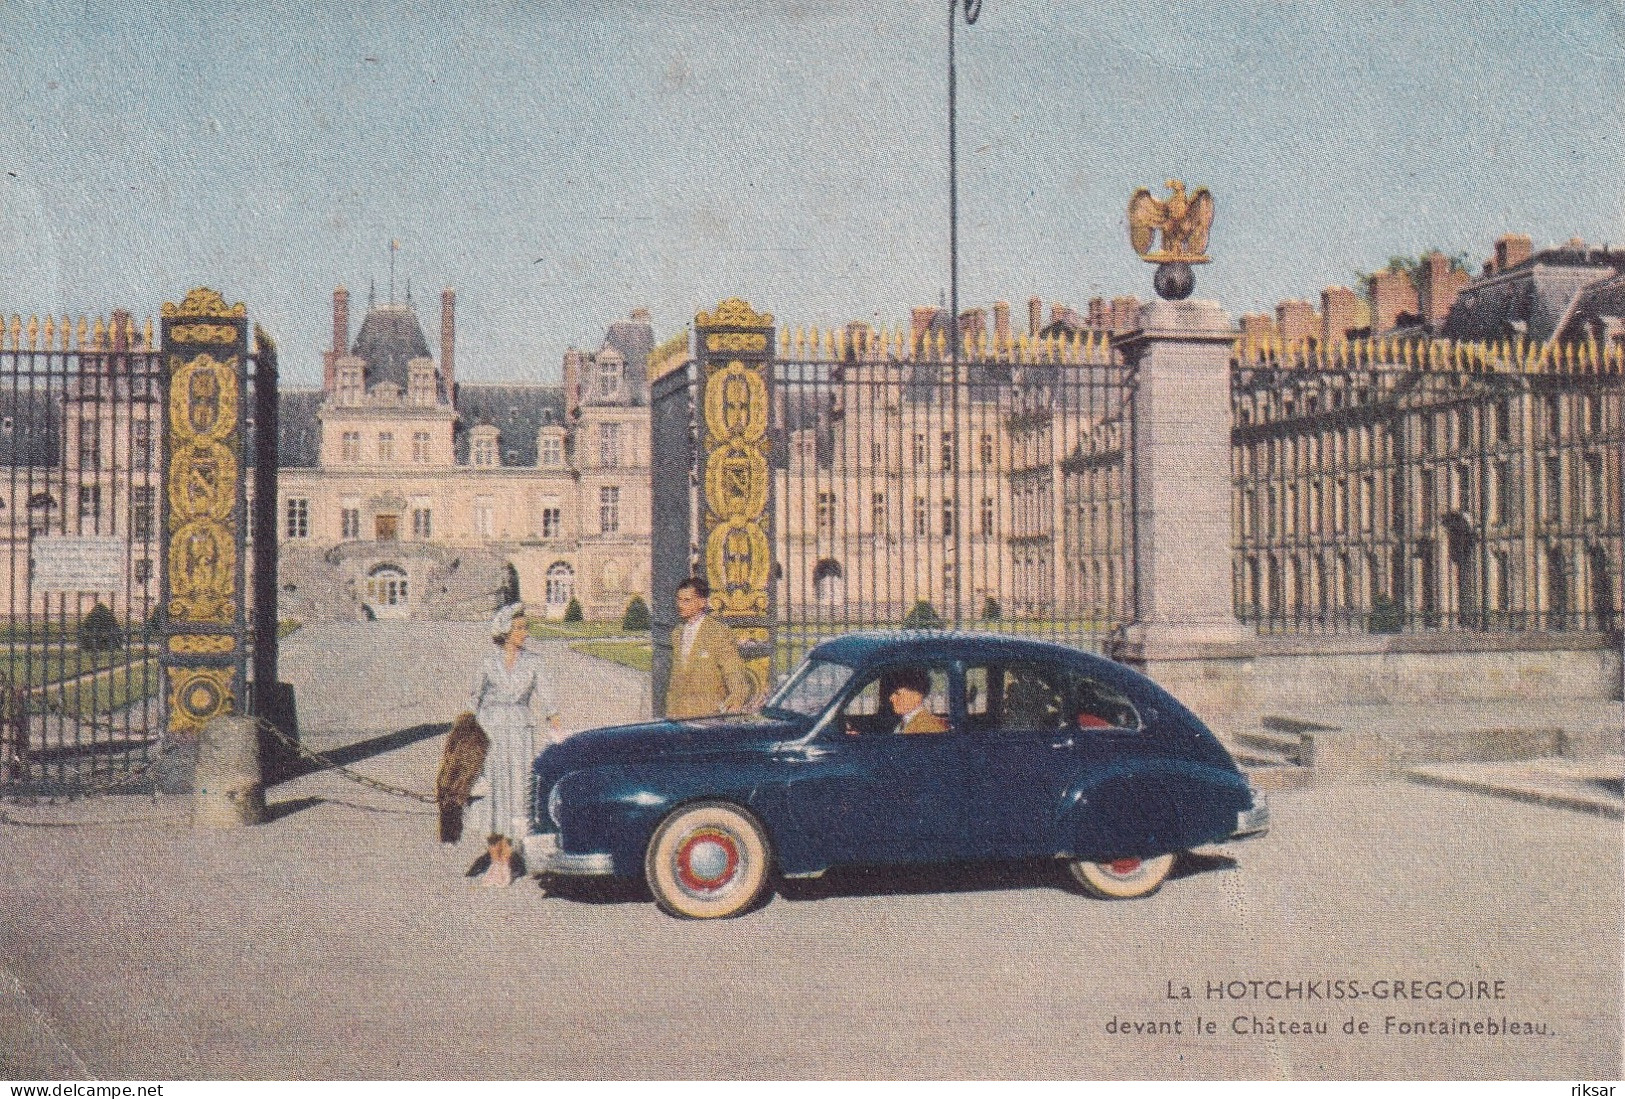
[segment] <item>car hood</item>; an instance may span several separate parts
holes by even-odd
[[[555,775],[597,764],[640,762],[734,750],[753,745],[775,743],[800,736],[810,728],[810,723],[771,718],[760,714],[749,714],[679,720],[664,720],[594,729],[577,733],[547,748],[536,761],[537,772]]]

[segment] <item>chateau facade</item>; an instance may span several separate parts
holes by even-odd
[[[646,311],[611,325],[598,351],[565,353],[562,385],[463,382],[456,377],[455,293],[441,294],[439,358],[432,356],[413,303],[371,304],[352,343],[348,294],[342,287],[333,294],[333,345],[325,355],[321,390],[283,390],[279,410],[279,614],[306,621],[403,617],[473,619],[516,597],[548,617],[561,618],[574,598],[589,618],[619,618],[634,595],[648,597],[650,504],[648,370],[654,335]]]

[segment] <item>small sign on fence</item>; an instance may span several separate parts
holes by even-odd
[[[78,536],[59,535],[37,537],[32,544],[33,567],[31,571],[35,590],[67,592],[102,592],[123,590],[126,580],[125,574],[129,551],[126,539],[118,536]]]

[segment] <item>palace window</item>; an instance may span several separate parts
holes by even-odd
[[[151,540],[154,532],[154,489],[146,486],[138,486],[131,489],[131,536],[138,540]]]
[[[1561,502],[1561,459],[1555,455],[1545,459],[1543,466],[1544,472],[1544,518],[1550,522],[1560,521],[1562,515]]]
[[[493,434],[483,434],[473,438],[471,446],[473,465],[480,467],[488,467],[496,464],[497,450],[497,437]]]
[[[137,471],[147,471],[153,469],[153,441],[151,420],[139,419],[131,422],[131,467]]]
[[[621,449],[621,424],[614,422],[599,424],[599,461],[601,466],[614,467],[620,465]]]
[[[340,511],[341,523],[341,540],[355,540],[361,538],[360,509],[354,506],[343,506]]]
[[[941,437],[941,456],[942,470],[953,472],[955,455],[954,436],[952,432],[942,432]]]
[[[872,506],[872,521],[874,533],[883,534],[889,533],[888,517],[885,494],[877,492],[872,494],[871,502]]]
[[[97,469],[100,465],[100,433],[98,421],[93,417],[88,416],[81,418],[79,425],[79,466],[84,469]]]
[[[928,511],[926,498],[916,496],[914,500],[913,515],[913,530],[915,536],[924,536],[928,534]]]
[[[618,395],[622,382],[623,364],[618,355],[609,355],[599,360],[599,396],[603,398],[612,398]]]
[[[835,504],[835,494],[831,492],[818,492],[816,506],[816,522],[819,530],[826,533],[832,531],[834,526]]]
[[[297,497],[288,497],[285,506],[285,537],[291,539],[302,539],[309,537],[309,503],[307,498]]]
[[[545,539],[557,539],[562,537],[562,508],[556,507],[543,507],[541,515],[541,536]]]
[[[138,585],[145,585],[151,582],[153,576],[152,563],[150,559],[143,558],[135,560],[133,577],[134,583]]]
[[[1584,475],[1583,497],[1584,501],[1584,518],[1589,521],[1601,520],[1603,511],[1603,472],[1601,456],[1594,454],[1587,454],[1584,459],[1583,471]]]
[[[993,464],[994,458],[994,452],[992,436],[984,432],[980,437],[980,461],[983,466],[989,466]]]
[[[393,461],[395,456],[394,449],[394,439],[393,432],[385,431],[379,433],[377,438],[378,458],[379,462],[386,462]]]
[[[494,517],[492,501],[490,497],[483,496],[474,498],[473,513],[475,534],[479,537],[488,539],[493,537],[494,527]]]
[[[1494,490],[1491,498],[1492,504],[1491,522],[1500,525],[1506,525],[1512,518],[1512,473],[1510,461],[1504,460],[1496,462],[1494,469]]]
[[[615,533],[619,531],[619,487],[600,487],[599,493],[600,503],[600,528],[602,534]]]
[[[983,537],[992,537],[994,530],[994,502],[992,496],[983,496],[981,503],[981,533]]]
[[[341,448],[342,461],[351,463],[359,463],[361,459],[361,433],[357,431],[346,431],[342,433]]]
[[[952,498],[943,500],[942,509],[942,535],[946,538],[955,536],[957,512],[955,502]]]
[[[100,514],[100,486],[79,486],[79,518],[82,524],[95,524],[99,522]]]
[[[421,464],[428,463],[430,459],[431,443],[430,433],[423,431],[413,432],[412,441],[412,462]]]
[[[541,437],[540,451],[541,465],[550,468],[555,468],[563,465],[563,438],[555,434],[548,434]]]
[[[913,460],[916,468],[924,468],[928,460],[927,436],[923,433],[915,433],[913,437]]]
[[[412,510],[412,523],[413,537],[422,540],[429,540],[432,536],[432,513],[429,507],[417,507]]]

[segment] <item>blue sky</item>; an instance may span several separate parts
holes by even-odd
[[[409,278],[431,343],[438,338],[438,290],[457,289],[460,377],[554,380],[566,346],[597,347],[606,323],[644,305],[663,337],[724,296],[740,295],[792,325],[901,320],[911,305],[934,303],[947,286],[946,4],[916,0],[685,0],[581,3],[296,5],[209,3],[30,4],[0,3],[0,313],[96,313],[125,305],[141,316],[203,282],[242,302],[281,342],[287,381],[316,381],[338,283],[363,303],[369,279],[388,297],[388,242],[398,240],[397,297]],[[1214,263],[1199,272],[1198,295],[1219,299],[1233,316],[1302,295],[1431,245],[1481,259],[1501,232],[1528,231],[1540,246],[1574,237],[1625,244],[1620,98],[1625,18],[1618,2],[1186,0],[1179,5],[986,0],[980,22],[959,32],[961,303],[1064,301],[1149,291],[1151,270],[1129,251],[1122,214],[1132,190],[1177,176],[1215,192]]]

